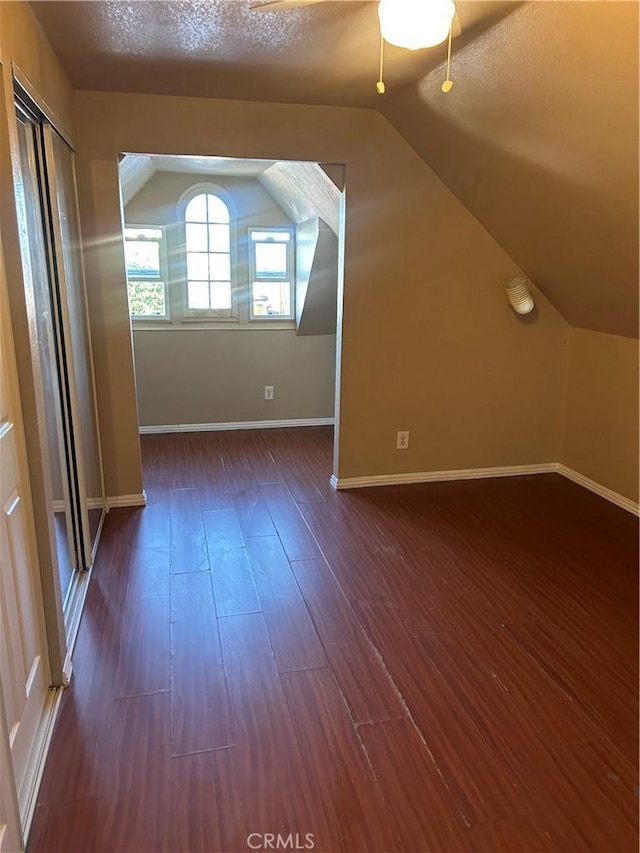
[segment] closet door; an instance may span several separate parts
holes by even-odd
[[[20,177],[14,184],[23,262],[23,295],[14,293],[15,320],[21,330],[18,362],[20,381],[29,387],[29,417],[25,418],[34,504],[48,631],[53,643],[62,626],[64,635],[59,664],[51,662],[56,684],[63,683],[69,670],[69,654],[75,640],[89,577],[84,571],[92,566],[105,511],[94,380],[77,205],[73,151],[49,123],[45,115],[22,93],[15,98],[19,160],[15,165]],[[29,340],[25,340],[25,323]]]
[[[63,336],[69,387],[69,406],[75,444],[74,451],[78,462],[76,476],[84,552],[82,558],[85,569],[92,565],[98,537],[104,516],[105,504],[92,357],[78,211],[75,173],[74,152],[49,124],[43,124],[44,147],[58,290],[61,309],[61,332]]]
[[[60,610],[70,599],[77,571],[81,568],[79,531],[75,523],[76,511],[70,477],[73,465],[68,451],[70,438],[61,365],[62,357],[60,345],[59,308],[51,284],[51,253],[47,238],[45,209],[40,186],[41,174],[39,128],[38,122],[25,110],[18,106],[16,111],[20,162],[20,182],[16,184],[16,203],[20,233],[25,295],[30,344],[30,353],[20,352],[19,369],[22,383],[29,373],[39,402],[38,423],[26,423],[30,454],[43,460],[43,488],[51,494],[47,504],[48,520],[41,519],[38,533],[41,544],[41,561],[56,566],[58,576],[54,588]],[[55,538],[55,552],[48,561],[42,559],[48,547],[47,529],[53,529]]]

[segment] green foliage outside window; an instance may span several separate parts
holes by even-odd
[[[128,285],[130,312],[132,316],[165,316],[165,290],[163,281],[155,281],[129,280]]]

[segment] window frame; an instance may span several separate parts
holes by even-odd
[[[132,323],[172,323],[169,281],[169,272],[166,236],[167,226],[163,224],[136,224],[125,222],[123,226],[123,240],[125,252],[125,273],[127,285],[127,295],[129,307],[129,313]],[[126,255],[126,243],[134,241],[127,237],[127,230],[135,231],[154,230],[162,232],[159,241],[159,278],[129,277]],[[151,314],[132,314],[131,307],[129,289],[130,278],[134,281],[157,281],[163,283],[165,312],[163,315]],[[154,239],[148,242],[156,242]]]
[[[162,331],[201,330],[231,331],[296,330],[295,309],[296,283],[295,246],[297,231],[295,223],[284,225],[245,225],[251,218],[243,217],[241,222],[233,196],[224,188],[209,180],[191,184],[174,202],[172,215],[164,217],[162,225],[151,221],[140,224],[123,220],[123,241],[125,229],[154,229],[162,231],[161,273],[163,273],[166,315],[129,315],[132,328],[136,331]],[[207,309],[188,309],[188,292],[185,208],[192,199],[203,192],[213,193],[223,201],[229,211],[232,309],[228,317]],[[250,229],[271,232],[282,230],[291,233],[289,263],[291,295],[291,315],[287,317],[279,315],[252,315],[252,279],[250,237]],[[125,268],[125,281],[129,280]]]
[[[266,226],[249,226],[247,233],[248,266],[249,274],[247,297],[250,323],[259,323],[291,322],[295,320],[296,273],[295,258],[295,228],[291,226]],[[287,275],[282,279],[271,278],[257,275],[256,270],[256,257],[255,248],[261,241],[253,240],[252,235],[260,232],[265,233],[281,232],[289,234],[289,240],[285,242],[287,249]],[[262,282],[266,284],[282,283],[288,283],[290,311],[288,315],[260,315],[254,314],[253,301],[253,290],[254,284]]]
[[[222,187],[210,182],[193,184],[181,196],[177,203],[178,220],[177,225],[181,250],[179,263],[180,275],[181,321],[186,324],[199,322],[232,323],[237,324],[239,320],[239,289],[237,259],[237,211],[232,198]],[[230,276],[230,298],[231,304],[229,309],[197,309],[189,307],[188,296],[188,263],[186,210],[191,201],[200,195],[212,194],[223,202],[229,212],[229,254]],[[211,223],[207,220],[206,225],[222,223]]]

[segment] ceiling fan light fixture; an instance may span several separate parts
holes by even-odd
[[[448,35],[455,12],[455,6],[453,0],[380,0],[378,10],[381,32],[385,40],[394,45],[411,50],[421,49],[434,46],[444,41]]]

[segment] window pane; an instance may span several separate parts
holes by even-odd
[[[231,287],[230,282],[226,282],[212,282],[210,286],[211,309],[231,309]]]
[[[198,279],[208,282],[209,278],[208,259],[208,254],[204,253],[192,253],[188,252],[187,257],[188,279]]]
[[[266,241],[273,242],[289,242],[291,238],[291,233],[287,231],[273,231],[273,232],[253,230],[251,233],[251,239],[256,242],[262,242]]]
[[[192,281],[188,281],[188,309],[209,309],[209,287],[208,282]]]
[[[128,285],[129,303],[130,313],[134,316],[142,315],[151,316],[165,316],[166,311],[165,304],[165,292],[164,283],[159,281],[141,281],[129,280]]]
[[[186,224],[186,245],[187,251],[196,252],[200,251],[203,252],[208,252],[207,235],[207,224]]]
[[[229,252],[230,248],[229,225],[209,225],[209,250],[217,252]]]
[[[209,278],[213,281],[226,281],[230,280],[230,256],[227,254],[209,254],[209,261],[210,269]]]
[[[159,243],[152,241],[143,241],[125,240],[125,255],[126,259],[127,275],[136,278],[150,277],[157,278],[160,276],[160,260]]]
[[[287,255],[288,251],[286,243],[255,243],[255,268],[256,276],[262,278],[283,278],[287,276]]]
[[[207,194],[201,194],[194,197],[187,205],[185,213],[185,220],[189,222],[207,222]]]
[[[252,310],[253,316],[291,316],[291,290],[289,282],[283,283],[254,282],[252,292]]]
[[[228,208],[224,202],[218,197],[209,193],[207,196],[208,204],[208,221],[212,223],[228,223],[230,220]]]

